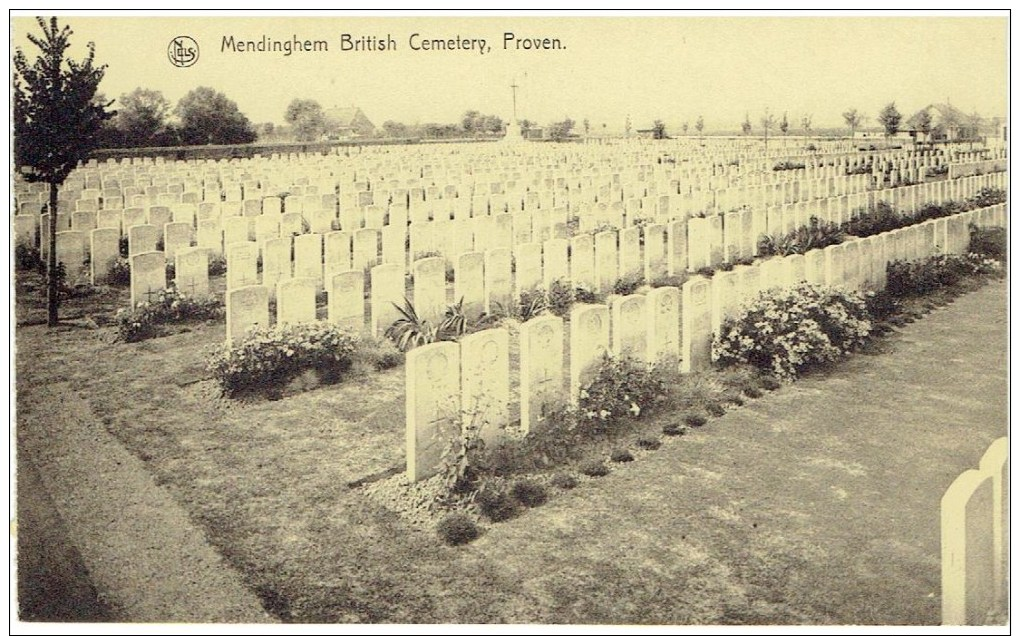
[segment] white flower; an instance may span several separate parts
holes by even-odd
[[[633,414],[635,417],[639,416],[641,411],[640,407],[636,403],[632,403],[631,406],[630,410]]]

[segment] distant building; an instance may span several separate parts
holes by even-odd
[[[961,110],[949,104],[930,104],[913,115],[902,124],[901,129],[909,132],[917,139],[924,139],[924,134],[919,130],[920,120],[923,113],[927,112],[931,118],[931,131],[930,136],[932,140],[946,140],[950,141],[969,140],[981,136],[987,124],[983,118],[966,114]]]
[[[335,107],[324,111],[325,118],[330,121],[330,136],[340,138],[365,137],[374,135],[376,130],[375,126],[367,117],[360,108],[353,106],[348,107]]]

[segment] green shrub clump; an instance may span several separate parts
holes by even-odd
[[[804,254],[813,249],[819,249],[844,242],[845,234],[840,225],[824,222],[812,215],[808,226],[801,226],[783,236],[762,235],[758,248],[760,256],[765,257],[777,255],[784,256],[794,254]]]
[[[321,382],[328,384],[337,382],[351,366],[359,341],[358,337],[330,323],[317,322],[308,324],[290,325],[273,328],[257,327],[248,332],[241,341],[219,346],[208,359],[208,367],[228,396],[260,389],[270,391],[277,389],[305,371],[316,371]]]
[[[487,484],[477,492],[474,500],[482,515],[493,522],[501,522],[512,518],[517,515],[518,511],[516,500],[504,488],[491,484]]]
[[[681,424],[676,422],[668,422],[662,426],[662,433],[669,436],[682,436],[688,430],[687,426]]]
[[[599,477],[608,475],[610,471],[609,467],[601,460],[590,460],[579,466],[579,470],[582,474],[593,477]]]
[[[662,368],[649,369],[630,358],[614,358],[607,355],[602,360],[592,380],[582,386],[579,396],[579,413],[594,433],[604,432],[613,421],[636,418],[653,407],[667,393],[668,383],[666,374]]]
[[[565,490],[569,490],[575,488],[578,483],[575,477],[566,473],[557,473],[552,478],[550,483],[556,487]]]
[[[519,480],[514,483],[511,491],[514,498],[523,505],[529,508],[537,507],[545,503],[548,499],[548,494],[544,486],[536,482],[527,480]]]
[[[971,226],[970,231],[970,240],[968,248],[968,253],[990,258],[1002,262],[1006,260],[1008,238],[1005,228],[998,227],[982,228]]]
[[[130,266],[127,258],[119,257],[111,263],[107,276],[107,284],[116,287],[128,287],[130,284]]]
[[[115,316],[119,339],[126,342],[135,342],[166,334],[166,325],[223,319],[224,309],[221,302],[214,297],[196,298],[183,295],[173,287],[160,291],[154,300],[141,302],[132,309],[121,308]]]
[[[790,379],[809,366],[834,360],[863,344],[871,331],[871,323],[864,297],[859,293],[803,283],[791,288],[778,288],[765,291],[739,316],[727,319],[713,343],[712,352],[713,360],[723,365],[748,364]]]
[[[977,254],[965,255],[937,255],[920,261],[912,262],[894,261],[888,265],[886,292],[895,298],[906,298],[923,296],[944,288],[955,286],[963,279],[970,276],[992,275],[1001,273],[1001,263],[996,260]]]
[[[656,450],[661,447],[662,442],[658,438],[650,436],[644,436],[638,438],[635,443],[640,448],[646,450]]]
[[[447,516],[440,521],[436,528],[437,533],[444,542],[448,545],[455,546],[467,544],[476,539],[479,535],[478,527],[470,517],[462,513],[456,513]]]
[[[615,449],[611,452],[610,459],[611,461],[619,463],[623,463],[630,462],[634,460],[634,458],[630,451],[625,449]]]

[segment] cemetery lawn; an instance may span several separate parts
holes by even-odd
[[[198,325],[183,333],[134,344],[113,343],[113,329],[100,318],[74,321],[53,331],[34,324],[17,328],[18,426],[44,426],[48,410],[67,407],[37,399],[35,387],[48,386],[54,396],[71,391],[177,500],[269,609],[282,620],[302,622],[706,624],[937,624],[939,620],[939,497],[956,475],[975,464],[989,443],[1006,432],[1006,284],[990,283],[881,341],[878,350],[752,401],[653,451],[634,451],[638,460],[582,485],[511,521],[489,526],[476,542],[461,548],[446,547],[430,532],[418,531],[347,484],[403,465],[404,431],[403,368],[355,375],[338,384],[271,401],[238,402],[224,399],[204,369],[205,349],[224,340],[224,325]],[[679,416],[667,413],[648,423],[648,432]]]

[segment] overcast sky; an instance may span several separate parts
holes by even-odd
[[[455,122],[467,108],[511,118],[511,84],[516,78],[519,117],[546,123],[568,116],[619,131],[628,115],[637,129],[660,117],[672,128],[703,115],[708,129],[737,128],[748,111],[755,123],[766,107],[777,113],[788,111],[795,130],[803,113],[812,113],[814,128],[841,125],[840,113],[852,106],[862,111],[872,126],[879,108],[894,99],[905,116],[930,103],[949,101],[965,111],[1000,116],[1007,114],[1008,19],[963,17],[797,17],[407,18],[365,18],[343,17],[290,18],[70,17],[65,20],[74,30],[72,55],[81,57],[86,41],[95,41],[98,61],[110,65],[100,90],[113,99],[140,86],[161,91],[173,103],[195,86],[210,86],[227,94],[253,122],[281,122],[288,103],[295,98],[317,99],[324,107],[358,105],[377,126],[390,119],[408,123]],[[224,36],[242,40],[324,40],[328,52],[222,52]],[[490,52],[410,50],[410,37],[417,32],[419,40],[441,38],[486,39]],[[168,58],[168,44],[182,34],[199,42],[199,60],[186,69],[173,66]],[[394,39],[395,51],[341,52],[342,34]],[[541,51],[503,50],[504,33],[524,38],[558,38],[562,49]],[[35,51],[24,32],[39,33],[33,18],[14,18],[12,40],[34,59]]]

